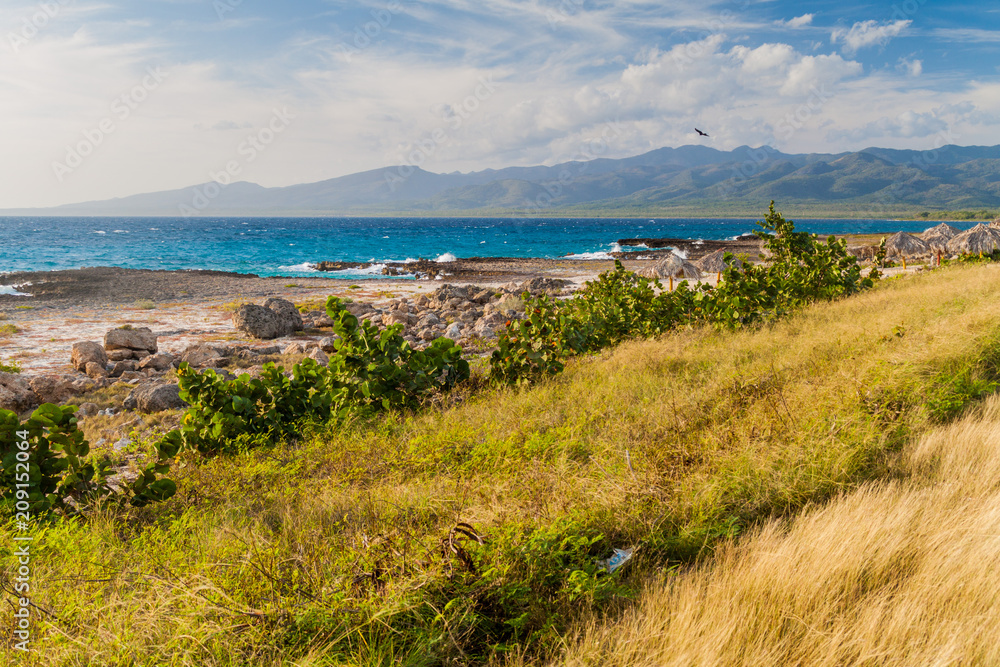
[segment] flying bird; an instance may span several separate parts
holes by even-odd
[[[710,135],[697,128],[695,128],[696,131],[700,136],[709,137]]]

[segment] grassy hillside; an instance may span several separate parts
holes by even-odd
[[[593,614],[620,614],[657,573],[710,556],[716,546],[774,517],[786,517],[890,472],[893,454],[938,423],[947,423],[989,391],[1000,376],[1000,271],[993,265],[951,267],[889,281],[859,296],[808,308],[768,328],[735,334],[694,327],[572,361],[563,375],[528,389],[500,390],[471,386],[420,413],[359,420],[337,429],[316,424],[290,442],[211,459],[182,454],[176,497],[142,509],[108,506],[83,519],[58,519],[35,535],[35,604],[46,610],[35,647],[38,665],[185,665],[458,664],[534,660],[559,653],[565,633]],[[570,659],[585,662],[615,651],[606,631],[596,630]],[[610,576],[597,564],[617,547],[637,547],[633,560]],[[8,598],[13,558],[4,554]],[[2,544],[15,533],[8,524]]]

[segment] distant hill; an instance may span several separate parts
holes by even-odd
[[[708,214],[758,213],[768,200],[777,199],[783,210],[824,211],[877,216],[904,210],[933,211],[1000,207],[1000,146],[948,146],[929,151],[868,148],[859,152],[835,154],[785,154],[767,146],[756,148],[743,146],[727,152],[701,146],[666,147],[628,158],[571,162],[550,166],[516,167],[467,173],[437,174],[406,165],[368,171],[309,184],[270,188],[242,181],[225,186],[211,183],[181,189],[49,208],[0,211],[3,215],[108,216],[249,215],[387,215],[400,213],[434,215],[489,215],[522,213],[532,215],[653,215],[683,211]]]

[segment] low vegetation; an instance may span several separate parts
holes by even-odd
[[[39,655],[49,664],[254,665],[527,663],[559,655],[567,634],[587,622],[594,628],[580,646],[605,646],[599,619],[624,613],[660,573],[701,561],[736,537],[893,472],[893,458],[912,439],[960,415],[994,389],[1000,378],[1000,275],[993,264],[953,266],[879,283],[861,273],[839,243],[799,234],[771,211],[773,265],[728,273],[722,289],[667,292],[617,269],[569,303],[526,302],[527,324],[511,323],[505,349],[520,354],[520,367],[501,357],[473,374],[447,342],[424,359],[398,341],[398,331],[368,329],[331,299],[327,307],[343,338],[329,370],[303,360],[287,378],[274,366],[258,384],[181,371],[181,384],[193,405],[178,431],[160,441],[130,493],[156,492],[169,454],[176,493],[152,505],[109,494],[93,501],[82,516],[51,514],[36,527],[34,603],[50,613],[37,617]],[[635,555],[612,574],[605,565],[617,547]]]

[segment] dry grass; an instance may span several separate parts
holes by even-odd
[[[610,623],[590,625],[559,664],[633,667],[679,665],[998,665],[1000,658],[1000,504],[1000,399],[993,397],[983,410],[954,425],[932,432],[907,452],[900,465],[904,479],[867,485],[789,523],[772,521],[748,540],[729,544],[703,566],[651,585],[636,608]]]

